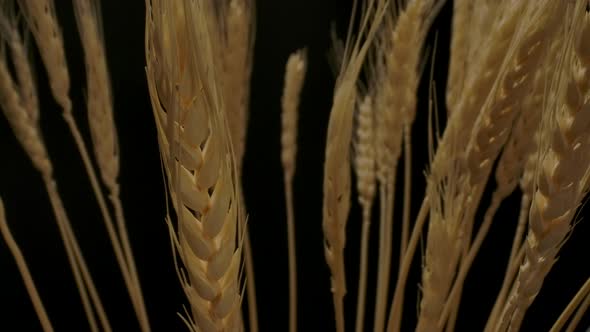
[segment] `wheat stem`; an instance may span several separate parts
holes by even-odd
[[[255,287],[254,274],[254,267],[252,249],[250,240],[249,229],[246,229],[244,235],[244,241],[243,245],[244,255],[244,263],[247,277],[246,288],[248,305],[249,331],[254,332],[258,332],[259,329],[257,309],[257,304]]]
[[[409,234],[411,205],[412,183],[412,161],[411,126],[406,126],[404,129],[404,190],[403,205],[402,228],[401,240],[400,261],[403,257],[403,253],[406,251]]]
[[[583,317],[585,317],[586,312],[590,306],[590,295],[589,290],[590,286],[587,286],[588,282],[585,285],[585,290],[586,294],[585,298],[583,302],[577,310],[576,314],[575,315],[570,322],[566,331],[567,332],[573,332],[576,330],[577,326]]]
[[[515,255],[513,259],[508,263],[502,284],[500,290],[487,321],[484,330],[486,332],[493,331],[497,324],[498,315],[501,314],[500,310],[504,307],[507,295],[509,294],[511,290],[514,286],[514,279],[518,271],[519,266],[523,259],[525,254],[525,246],[520,244],[518,252]]]
[[[396,167],[392,171],[393,178],[389,180],[384,184],[380,184],[380,197],[384,197],[384,209],[380,219],[379,238],[379,246],[378,269],[376,291],[376,296],[374,322],[374,332],[384,331],[389,285],[392,244],[392,234],[395,193],[395,181]]]
[[[429,200],[428,196],[425,196],[412,231],[406,252],[403,259],[400,263],[399,273],[394,292],[394,295],[390,309],[387,327],[387,332],[399,331],[401,323],[402,312],[404,299],[405,287],[411,265],[423,228],[426,223],[429,210]]]
[[[12,235],[6,219],[3,201],[0,197],[0,231],[15,261],[28,293],[40,323],[44,332],[54,332],[53,327],[40,297],[33,279],[27,265],[26,260],[22,253],[18,244]]]
[[[576,310],[582,301],[588,301],[587,298],[589,298],[590,290],[590,279],[589,277],[560,315],[552,327],[550,332],[556,332],[561,331],[563,327],[570,317]],[[568,331],[575,329],[575,325],[568,327]],[[581,308],[583,312],[585,308]]]
[[[499,311],[504,305],[512,283],[515,274],[517,270],[515,267],[519,265],[522,260],[524,251],[524,247],[522,243],[523,236],[526,228],[531,200],[530,195],[525,193],[521,199],[521,204],[516,231],[514,236],[506,270],[502,285],[486,324],[486,329],[489,325],[493,329],[495,326],[497,317],[500,313]]]
[[[80,249],[77,244],[63,205],[54,181],[50,178],[44,177],[45,186],[57,221],[58,226],[74,276],[88,321],[92,331],[99,331],[92,309],[92,304],[97,312],[100,323],[105,331],[111,331],[110,324],[99,299],[91,277],[82,258]]]

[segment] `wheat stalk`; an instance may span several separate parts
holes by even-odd
[[[11,234],[6,218],[3,200],[0,197],[0,231],[10,251],[14,258],[28,293],[44,332],[53,332],[54,330],[38,292],[31,274],[26,263],[26,260],[23,255],[18,244]]]
[[[563,327],[572,314],[577,310],[576,314],[570,323],[568,327],[568,331],[573,331],[576,327],[579,322],[579,317],[587,310],[590,300],[588,300],[590,292],[590,279],[589,277],[567,306],[551,328],[550,332],[554,332],[561,331]]]
[[[223,93],[215,78],[218,66],[207,67],[211,64],[217,64],[215,45],[212,40],[215,23],[213,14],[214,5],[206,1],[195,1],[180,3],[153,1],[148,3],[146,18],[146,48],[148,80],[163,162],[166,171],[171,199],[178,218],[178,234],[173,234],[178,252],[188,272],[179,274],[185,293],[191,305],[192,317],[188,321],[193,331],[236,331],[241,329],[240,306],[241,302],[239,274],[241,258],[241,234],[240,227],[243,223],[239,195],[237,172],[225,117]],[[196,47],[189,47],[180,40],[190,40]],[[179,66],[168,67],[172,62]]]

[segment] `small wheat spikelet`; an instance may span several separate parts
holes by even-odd
[[[215,78],[218,66],[214,41],[210,32],[215,27],[214,4],[209,1],[168,2],[156,0],[149,2],[146,19],[146,49],[148,80],[162,157],[172,202],[178,219],[178,231],[173,234],[176,247],[186,269],[179,272],[182,285],[191,306],[192,317],[186,319],[192,331],[237,331],[242,329],[240,317],[241,287],[239,277],[241,260],[240,219],[244,215],[240,210],[237,173],[225,117],[222,91]]]

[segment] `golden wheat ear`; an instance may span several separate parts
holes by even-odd
[[[547,138],[542,150],[536,175],[536,186],[529,214],[529,229],[525,243],[525,258],[520,266],[520,270],[507,302],[502,311],[496,330],[517,330],[520,326],[526,311],[542,287],[545,277],[553,266],[560,248],[567,239],[568,233],[572,231],[570,224],[575,217],[575,213],[586,193],[585,184],[582,180],[590,169],[588,128],[590,123],[590,105],[587,97],[589,93],[589,76],[585,75],[590,64],[589,53],[585,46],[588,39],[590,19],[585,10],[585,3],[579,1],[574,8],[573,29],[570,33],[570,41],[564,49],[565,64],[562,69],[559,81],[557,98],[554,103],[549,104],[543,136]]]
[[[299,50],[289,56],[286,66],[285,75],[285,80],[282,98],[282,108],[281,121],[282,125],[281,138],[281,160],[283,168],[287,213],[289,276],[289,331],[293,332],[297,331],[297,282],[296,277],[297,273],[296,254],[295,243],[296,245],[295,228],[295,213],[293,199],[293,179],[296,167],[297,137],[297,130],[300,96],[304,81],[307,64],[307,59],[305,50]]]
[[[186,320],[194,331],[234,331],[243,329],[241,318],[241,293],[240,268],[242,260],[243,213],[240,201],[238,174],[226,118],[226,108],[220,83],[216,78],[220,68],[214,30],[218,31],[215,5],[208,1],[172,2],[154,0],[148,3],[146,15],[146,54],[148,81],[160,147],[170,195],[178,221],[177,230],[171,229],[173,240],[187,272],[179,272],[181,283],[190,304],[191,317]]]
[[[322,225],[325,239],[324,253],[326,261],[331,273],[331,287],[333,298],[337,332],[344,331],[345,326],[344,307],[344,297],[346,293],[346,285],[344,263],[345,232],[350,206],[351,174],[350,149],[352,142],[353,120],[357,89],[357,80],[370,46],[387,9],[387,3],[383,1],[370,2],[374,6],[365,6],[361,12],[359,37],[354,37],[350,31],[344,49],[340,71],[336,83],[328,127],[324,165],[323,196],[323,221]]]
[[[95,159],[96,159],[102,180],[109,192],[109,198],[114,208],[117,231],[112,227],[111,223],[107,223],[107,230],[114,244],[116,259],[122,271],[125,284],[142,331],[151,331],[135,263],[127,231],[123,208],[119,195],[119,185],[118,180],[120,159],[117,134],[113,112],[113,100],[101,27],[100,4],[94,0],[74,0],[74,11],[84,53],[87,83],[87,104],[88,120]]]

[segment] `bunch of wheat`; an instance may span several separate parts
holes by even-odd
[[[337,73],[325,144],[322,211],[323,253],[329,274],[336,331],[341,332],[353,325],[356,331],[401,331],[407,310],[406,290],[413,282],[409,274],[421,239],[423,246],[416,331],[454,331],[461,316],[460,305],[468,274],[503,202],[516,191],[521,197],[520,213],[513,218],[514,233],[503,281],[485,325],[485,331],[519,331],[528,311],[573,229],[590,184],[590,112],[590,46],[589,1],[456,0],[446,5],[444,0],[355,1],[345,40],[334,44]],[[180,317],[190,331],[259,331],[254,267],[266,263],[264,253],[253,250],[248,226],[257,222],[249,219],[242,184],[242,168],[245,153],[254,39],[254,0],[145,0],[145,71],[156,130],[166,194],[166,223],[178,279],[189,306]],[[118,179],[120,160],[98,0],[72,0],[84,58],[88,128],[94,154],[91,158],[74,115],[64,43],[53,0],[0,1],[0,106],[15,136],[43,180],[91,332],[113,330],[61,198],[39,117],[42,107],[27,38],[31,34],[47,76],[49,91],[57,104],[79,152],[141,330],[151,329],[126,226]],[[298,144],[298,109],[308,66],[308,50],[299,50],[286,59],[281,116],[280,154],[285,192],[289,302],[289,322],[276,329],[298,331],[297,244],[307,244],[294,234],[299,219],[294,189]],[[428,53],[425,46],[434,21],[443,7],[452,5],[450,53],[444,105],[438,108],[436,86],[431,75],[422,79]],[[44,332],[54,329],[19,246],[9,229],[3,203],[0,199],[0,231],[18,267]],[[356,201],[362,210],[357,290],[354,315],[347,315],[347,230],[356,215],[350,212]],[[590,306],[590,278],[555,321],[551,331],[574,331]],[[425,170],[426,190],[413,223],[414,169]],[[413,129],[421,114],[428,113],[428,145],[413,144]],[[422,109],[418,92],[421,80],[430,84],[428,109]],[[429,164],[414,166],[413,147],[429,151]],[[402,188],[401,213],[395,211],[397,190]],[[377,241],[370,236],[374,218],[379,223]],[[398,161],[403,155],[403,176],[398,176]],[[493,173],[495,187],[488,183]]]

